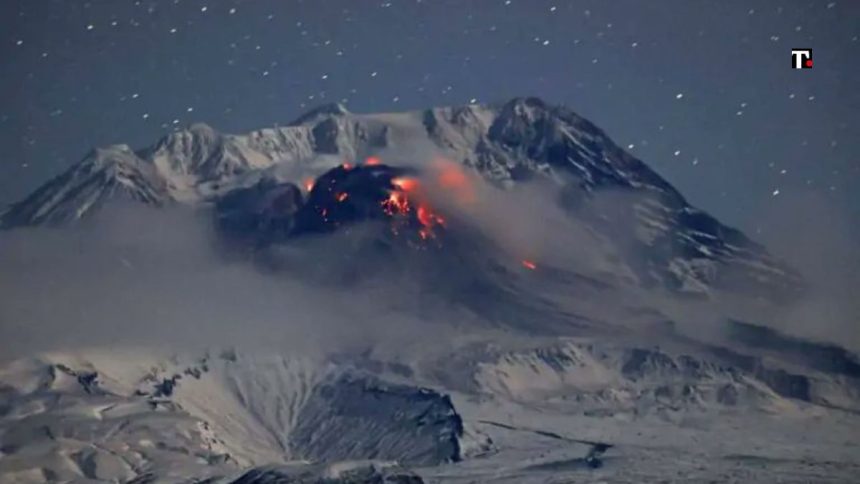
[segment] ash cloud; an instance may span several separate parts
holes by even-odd
[[[563,195],[556,186],[535,180],[504,191],[465,171],[445,174],[451,167],[433,151],[415,154],[380,153],[384,163],[419,166],[426,198],[448,219],[449,229],[479,234],[480,245],[463,254],[441,258],[419,251],[368,251],[381,227],[365,224],[324,236],[305,238],[264,252],[264,266],[225,250],[209,225],[209,211],[157,210],[125,206],[107,209],[94,219],[66,229],[32,228],[0,233],[0,353],[6,359],[71,348],[149,346],[179,350],[226,346],[312,354],[380,348],[402,354],[440,349],[466,337],[499,336],[495,316],[537,333],[548,327],[562,335],[576,332],[575,319],[582,316],[597,325],[633,327],[667,317],[676,321],[680,330],[700,340],[723,341],[720,327],[727,317],[738,317],[811,339],[841,342],[857,348],[857,303],[850,295],[857,282],[857,254],[841,218],[817,220],[824,227],[791,234],[772,243],[774,251],[821,283],[813,296],[783,309],[742,298],[720,296],[705,300],[680,300],[664,291],[642,289],[620,261],[636,264],[629,193],[598,194],[587,209],[610,215],[620,230],[608,240],[556,203]],[[553,279],[545,269],[562,269],[581,278],[574,281]],[[531,273],[520,265],[526,259],[536,262],[539,270]],[[502,273],[487,268],[500,264],[506,267]]]
[[[851,213],[828,200],[826,196],[817,192],[800,190],[792,194],[791,199],[783,200],[779,208],[761,208],[749,214],[764,225],[763,241],[774,254],[787,260],[803,274],[810,286],[806,297],[775,313],[780,325],[790,332],[802,337],[829,341],[860,351],[860,300],[857,295],[860,284],[860,233]]]
[[[246,260],[226,259],[219,250],[204,214],[180,210],[155,210],[138,207],[110,208],[92,220],[74,227],[20,229],[0,234],[0,350],[4,359],[34,355],[38,352],[102,346],[136,346],[198,350],[210,346],[233,346],[310,353],[359,349],[371,344],[410,348],[417,339],[429,344],[454,328],[441,320],[431,324],[405,312],[386,302],[410,297],[408,287],[396,287],[376,281],[347,289],[309,283],[284,271],[273,273],[258,270]],[[329,247],[300,247],[304,260],[325,260]]]

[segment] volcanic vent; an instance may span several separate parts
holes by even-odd
[[[416,247],[427,247],[441,235],[446,225],[446,219],[431,206],[419,172],[412,169],[389,166],[381,163],[378,158],[369,158],[364,164],[356,165],[345,163],[330,170],[315,180],[305,180],[303,189],[292,183],[279,183],[267,177],[250,187],[235,190],[218,202],[216,208],[218,227],[230,236],[257,241],[260,246],[304,235],[332,232],[359,222],[372,221],[385,221],[390,236],[402,239]]]

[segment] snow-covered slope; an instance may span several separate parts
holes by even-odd
[[[153,165],[141,159],[127,145],[119,145],[95,150],[65,173],[47,183],[21,202],[14,205],[3,215],[2,221],[5,226],[40,224],[57,224],[81,218],[108,201],[119,199],[135,201],[154,206],[164,205],[172,200],[168,187]]]
[[[360,164],[366,157],[387,149],[401,154],[414,153],[409,163],[421,163],[440,155],[461,164],[501,187],[536,179],[550,179],[562,189],[557,203],[604,235],[610,243],[625,240],[624,257],[643,285],[666,285],[688,293],[708,293],[712,287],[757,291],[774,298],[793,295],[803,286],[795,272],[770,256],[764,248],[687,203],[678,192],[642,162],[617,146],[603,131],[565,107],[551,106],[536,98],[517,98],[499,106],[472,105],[405,113],[360,115],[349,113],[340,105],[324,106],[305,115],[289,126],[265,129],[245,135],[224,135],[201,123],[171,134],[151,147],[134,152],[124,146],[98,150],[24,200],[10,207],[0,220],[3,227],[66,222],[86,216],[107,199],[121,196],[157,206],[175,202],[197,205],[219,200],[233,189],[279,172],[288,174],[277,179],[303,185],[302,176],[316,176],[338,163]],[[600,195],[605,192],[613,201],[607,204]]]
[[[477,444],[490,449],[490,442],[480,442],[469,436],[449,397],[427,388],[386,382],[375,376],[333,363],[279,355],[260,356],[237,354],[234,350],[192,358],[179,356],[157,357],[151,352],[128,352],[121,358],[107,350],[73,354],[57,354],[16,361],[0,372],[3,408],[0,418],[0,480],[16,474],[20,479],[126,480],[153,472],[161,478],[217,472],[226,475],[244,467],[274,463],[341,462],[373,459],[415,465],[430,465],[461,460]]]
[[[93,349],[42,355],[5,365],[0,375],[0,482],[185,482],[189,479],[217,478],[221,482],[355,482],[417,482],[421,475],[433,482],[544,482],[550,475],[593,479],[614,476],[617,482],[642,482],[683,472],[700,479],[726,477],[768,481],[775,471],[789,482],[844,482],[856,468],[858,392],[836,371],[824,372],[771,358],[746,369],[739,352],[733,359],[718,351],[704,352],[695,343],[662,349],[602,338],[550,339],[521,337],[515,342],[461,342],[408,364],[357,354],[308,357],[285,354],[246,354],[233,350],[181,355],[143,349]],[[852,408],[841,410],[834,405],[835,388]]]

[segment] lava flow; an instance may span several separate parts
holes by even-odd
[[[388,198],[381,203],[383,210],[387,215],[392,216],[400,214],[403,215],[410,213],[410,207],[408,199],[405,194],[399,191],[392,191]]]
[[[423,240],[435,237],[434,227],[445,225],[445,219],[439,215],[430,207],[420,189],[420,183],[416,178],[406,177],[401,177],[390,180],[393,188],[388,198],[382,202],[383,211],[390,216],[411,214],[414,202],[415,217],[421,226],[418,233]]]

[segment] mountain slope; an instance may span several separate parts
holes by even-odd
[[[2,217],[2,226],[58,224],[81,218],[107,202],[118,199],[133,201],[160,207],[172,200],[164,180],[151,164],[141,159],[125,144],[93,151],[79,163],[63,174],[44,185],[22,201],[11,206]]]
[[[800,339],[778,320],[730,303],[796,295],[803,285],[795,273],[750,239],[696,208],[648,166],[615,145],[604,132],[568,109],[520,97],[499,106],[472,105],[403,113],[351,114],[338,104],[320,107],[287,126],[231,136],[197,124],[136,152],[122,145],[96,151],[3,214],[5,262],[18,271],[3,288],[0,332],[20,359],[0,364],[0,482],[423,482],[653,482],[672,478],[697,482],[721,481],[850,482],[858,468],[856,424],[860,409],[860,359],[845,347]],[[132,202],[164,209],[122,212],[117,225],[109,206]],[[88,216],[97,223],[65,229]],[[160,230],[145,231],[152,216]],[[57,230],[26,230],[46,224]]]
[[[400,159],[416,153],[410,163],[425,163],[429,150],[463,165],[498,187],[509,187],[532,180],[549,180],[561,189],[555,202],[617,246],[643,286],[664,286],[694,294],[705,294],[715,288],[764,294],[769,297],[791,297],[803,286],[799,276],[741,233],[688,204],[681,194],[642,162],[617,146],[603,131],[565,107],[551,106],[536,98],[517,98],[499,106],[472,105],[452,108],[435,108],[420,112],[358,115],[350,113],[340,105],[322,106],[285,127],[265,129],[245,135],[224,135],[201,123],[171,134],[151,147],[135,152],[123,146],[97,151],[20,202],[10,207],[0,219],[0,227],[64,223],[84,217],[111,198],[128,198],[155,206],[175,202],[197,206],[222,200],[229,192],[267,178],[302,186],[308,175],[315,177],[342,162],[355,164],[380,151],[399,153]]]
[[[419,476],[434,482],[541,482],[564,475],[582,480],[613,476],[616,482],[650,482],[683,470],[694,482],[745,477],[760,483],[780,472],[787,482],[848,482],[857,468],[857,378],[848,386],[838,373],[802,369],[803,376],[780,369],[792,362],[758,361],[748,369],[740,352],[732,358],[691,345],[662,349],[605,337],[549,340],[521,335],[517,342],[455,340],[432,357],[396,361],[368,354],[319,354],[309,359],[292,354],[246,353],[235,350],[198,354],[172,354],[155,350],[106,349],[48,354],[0,366],[0,482],[188,482],[189,478],[235,482],[391,482],[376,474],[391,471],[414,483]],[[832,404],[839,397],[851,405],[842,411]],[[410,466],[416,473],[404,471],[394,464]],[[360,469],[363,477],[346,478]]]

